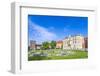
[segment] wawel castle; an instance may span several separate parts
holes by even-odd
[[[88,47],[88,38],[86,37],[84,37],[80,35],[74,35],[76,36],[72,36],[66,37],[63,41],[63,49],[87,49]]]

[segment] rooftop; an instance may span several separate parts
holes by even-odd
[[[59,40],[61,41],[56,41],[56,43],[63,43],[63,41]]]

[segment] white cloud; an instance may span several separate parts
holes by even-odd
[[[57,39],[57,35],[51,31],[48,30],[50,29],[48,29],[36,24],[30,20],[29,21],[29,27],[31,30],[30,29],[31,33],[31,34],[28,35],[32,35],[30,37],[30,39],[35,40],[39,43],[44,42],[42,41],[47,41],[56,40]]]

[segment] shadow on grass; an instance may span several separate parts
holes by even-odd
[[[34,56],[32,57],[28,57],[28,59],[29,61],[34,60],[45,60],[52,59],[46,56]]]

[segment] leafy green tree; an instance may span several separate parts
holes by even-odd
[[[63,49],[63,45],[62,44],[61,49]]]
[[[51,47],[51,49],[55,49],[56,47],[56,41],[51,41],[50,45]]]
[[[49,42],[43,42],[42,45],[42,49],[49,49]]]

